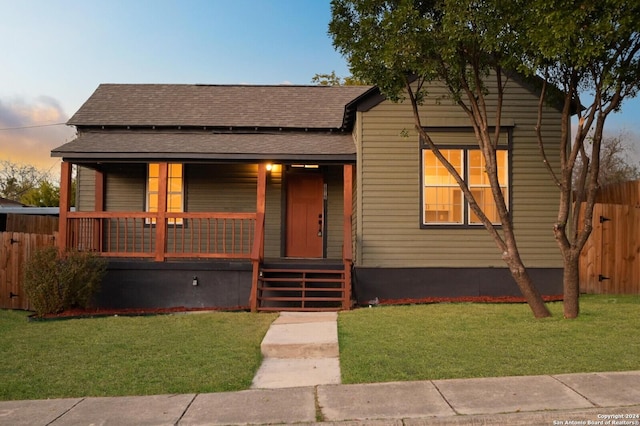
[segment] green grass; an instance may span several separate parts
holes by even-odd
[[[119,317],[29,322],[25,312],[0,310],[0,400],[33,399],[92,396],[109,396],[231,391],[248,388],[261,362],[259,345],[275,315],[271,314],[229,313],[224,312],[142,317]]]
[[[404,306],[386,306],[342,312],[339,317],[340,358],[343,383],[358,383],[417,380],[608,371],[640,370],[640,296],[583,296],[581,300],[581,314],[577,320],[563,320],[561,303],[548,304],[554,317],[541,320],[534,319],[528,306],[524,304],[443,304]]]
[[[343,383],[358,383],[412,380],[603,371],[640,370],[640,296],[586,296],[581,299],[581,316],[575,320],[563,320],[561,303],[548,304],[555,317],[536,321],[525,304],[442,304],[407,306],[383,306],[340,313],[338,323],[342,377]],[[276,314],[210,313],[141,317],[122,317],[28,322],[26,312],[0,310],[0,400],[234,391],[248,388],[261,362],[259,345]]]

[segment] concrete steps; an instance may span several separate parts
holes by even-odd
[[[261,345],[261,350],[264,357],[263,362],[252,383],[252,388],[283,388],[329,384],[340,384],[339,350],[337,332],[337,312],[282,312],[269,328]]]

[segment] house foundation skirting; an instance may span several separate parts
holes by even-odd
[[[375,298],[391,300],[408,299],[420,299],[432,297],[509,296],[521,296],[520,291],[507,268],[379,268],[355,267],[353,287],[356,300],[360,304],[366,304]],[[562,286],[562,268],[528,268],[529,273],[540,292],[544,295],[559,295],[563,293]]]
[[[248,309],[252,275],[251,263],[242,261],[178,261],[156,262],[130,260],[120,261],[113,260],[109,262],[108,269],[100,290],[96,297],[96,307],[117,309],[136,308],[171,308],[175,307],[196,308],[239,308]]]

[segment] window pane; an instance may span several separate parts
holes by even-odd
[[[489,185],[489,182],[487,178],[485,167],[485,162],[483,157],[481,151],[477,150],[470,150],[468,156],[469,181],[470,185]]]
[[[431,150],[424,150],[424,182],[425,186],[434,185],[457,185],[455,179],[451,176],[446,168],[439,161]],[[446,159],[452,164],[459,174],[462,174],[462,162],[463,156],[461,150],[441,150],[441,152]]]
[[[151,192],[157,193],[158,191],[158,178],[156,178],[150,177],[148,181],[148,191]]]
[[[169,169],[168,173],[170,178],[177,178],[181,180],[182,178],[183,165],[181,164],[169,164]]]
[[[480,207],[491,222],[498,225],[501,222],[499,216],[493,197],[492,193],[490,188],[479,188],[471,190]],[[470,223],[475,224],[482,223],[474,212],[469,208]],[[502,187],[502,191],[506,203],[508,206],[508,196],[506,188]]]
[[[147,211],[152,212],[157,212],[158,206],[158,197],[157,193],[155,194],[150,193],[148,196],[148,202]]]
[[[150,163],[149,166],[148,174],[149,178],[158,178],[159,174],[159,164],[155,163]]]
[[[462,196],[460,188],[444,187],[426,187],[424,191],[425,208],[424,213],[424,223],[462,223]]]
[[[431,150],[423,150],[424,189],[423,191],[424,205],[424,211],[423,222],[435,224],[462,223],[463,219],[462,199],[461,192],[454,178],[440,162]],[[462,173],[463,167],[463,150],[441,150],[442,155],[446,158],[459,173]]]
[[[182,194],[171,194],[168,196],[167,203],[167,211],[170,212],[181,212],[182,210]]]
[[[170,178],[168,184],[168,192],[175,193],[181,193],[182,191],[182,182],[181,178]]]
[[[496,153],[497,160],[498,174],[499,181],[502,187],[508,186],[508,152],[505,150],[501,150]]]

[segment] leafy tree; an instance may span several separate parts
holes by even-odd
[[[484,1],[386,0],[332,0],[332,18],[329,29],[334,45],[348,60],[352,73],[356,78],[377,85],[385,96],[394,101],[409,99],[412,106],[416,130],[440,162],[456,180],[472,210],[492,237],[519,288],[532,310],[535,317],[547,317],[550,313],[531,279],[519,253],[512,219],[498,180],[496,150],[501,132],[500,127],[505,84],[508,80],[505,70],[513,70],[519,62],[515,32],[507,23],[519,13],[511,2]],[[433,81],[445,86],[450,97],[468,116],[484,159],[492,193],[501,224],[501,233],[483,211],[465,181],[432,140],[421,121],[419,110],[428,93],[427,89]],[[495,93],[489,93],[486,82],[490,78],[494,78],[497,89]]]
[[[27,205],[39,207],[55,207],[59,206],[60,191],[59,187],[55,186],[50,182],[46,180],[41,180],[37,187],[34,187],[26,191],[20,198],[20,202]]]
[[[480,1],[394,0],[332,0],[332,19],[328,27],[335,46],[347,59],[355,77],[377,85],[390,100],[400,100],[407,96],[413,106],[416,130],[459,184],[473,211],[480,218],[503,254],[503,258],[537,318],[549,315],[520,258],[511,218],[499,188],[495,164],[495,144],[499,137],[503,96],[510,72],[517,71],[529,76],[532,82],[541,81],[537,132],[543,160],[560,191],[560,201],[554,233],[563,257],[564,317],[573,318],[579,314],[579,255],[592,229],[593,204],[599,183],[600,153],[605,121],[610,113],[619,110],[624,99],[637,94],[640,77],[640,2],[627,0],[577,1],[545,0]],[[463,180],[441,154],[420,122],[419,107],[427,95],[427,82],[443,83],[451,97],[469,117],[485,160],[495,202],[502,224],[503,235],[499,234],[483,213]],[[542,128],[543,107],[548,101],[563,104],[561,141],[551,141],[560,145],[560,169],[554,170],[547,159]],[[584,161],[583,171],[575,181],[576,191],[572,191],[572,178],[579,155]],[[585,203],[584,222],[578,225],[578,209],[572,208],[574,203]],[[577,111],[579,121],[575,137],[571,140],[571,116]],[[497,89],[490,94],[486,82],[494,78]],[[584,140],[592,134],[589,156]],[[488,126],[493,119],[495,132]],[[496,105],[492,112],[489,105]]]
[[[324,86],[333,86],[356,85],[361,85],[365,83],[352,76],[342,77],[336,75],[335,71],[330,72],[332,73],[327,74],[323,74],[319,73],[314,76],[311,81],[314,84]]]
[[[59,196],[60,189],[58,184],[54,181],[49,173],[41,170],[34,166],[29,164],[14,163],[10,161],[5,160],[0,162],[0,196],[9,199],[20,202],[27,205],[41,207],[55,207],[59,206]],[[76,180],[74,176],[71,185],[71,206],[75,205],[75,194]]]
[[[601,0],[597,2],[579,0],[571,2],[540,0],[517,1],[520,12],[519,20],[524,36],[517,39],[524,49],[522,69],[545,77],[540,104],[551,95],[545,83],[549,82],[561,89],[563,106],[560,172],[548,168],[560,191],[560,204],[554,233],[562,254],[564,263],[564,317],[575,318],[579,313],[579,262],[580,254],[592,230],[593,208],[602,175],[600,171],[607,157],[602,150],[603,137],[606,119],[611,113],[619,110],[625,99],[637,95],[640,82],[640,2],[633,0]],[[577,106],[578,121],[575,136],[571,138],[571,110]],[[545,139],[541,133],[542,115],[539,109],[538,134],[541,151],[545,157]],[[579,208],[572,208],[573,204],[584,206],[584,220],[579,224]]]

